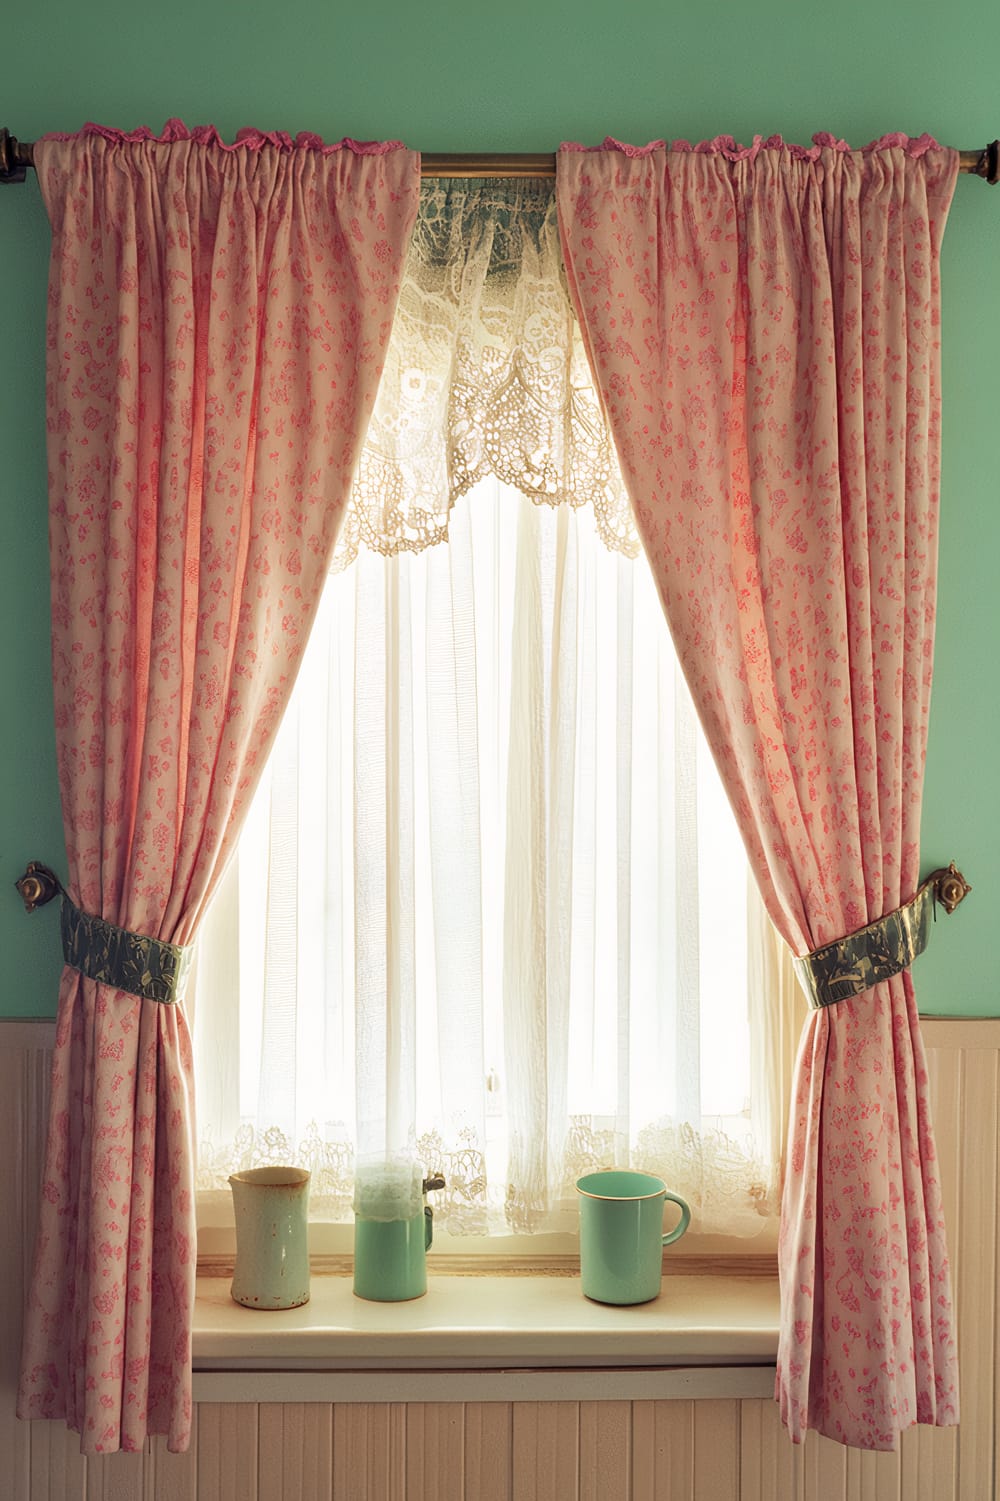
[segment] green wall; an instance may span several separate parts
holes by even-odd
[[[158,128],[173,114],[192,125],[212,120],[229,140],[242,124],[357,138],[397,137],[420,149],[547,151],[564,138],[595,142],[610,133],[628,141],[779,132],[800,142],[822,128],[862,145],[885,131],[930,132],[942,141],[969,150],[1000,134],[991,18],[982,0],[942,8],[925,0],[847,0],[821,8],[805,0],[775,0],[766,8],[732,0],[679,8],[659,0],[566,4],[380,0],[354,7],[304,0],[287,9],[257,0],[178,0],[156,8],[126,0],[94,0],[75,6],[37,0],[12,10],[0,58],[0,122],[27,141],[48,130],[75,130],[85,121]],[[976,890],[960,912],[942,923],[916,974],[922,1010],[958,1014],[999,1014],[992,943],[998,887],[998,614],[995,592],[1000,520],[994,471],[1000,331],[1000,284],[994,247],[1000,234],[1000,191],[964,178],[958,186],[944,251],[945,449],[937,662],[924,819],[923,867],[957,858]],[[0,760],[0,1016],[45,1016],[53,1013],[59,967],[55,909],[25,916],[11,884],[31,856],[63,866],[49,687],[43,381],[47,225],[33,176],[24,187],[0,189],[0,676],[3,687]]]

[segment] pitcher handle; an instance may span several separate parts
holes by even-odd
[[[433,1242],[433,1209],[428,1205],[424,1205],[425,1229],[425,1251],[430,1249]]]
[[[689,1206],[681,1197],[671,1192],[667,1191],[665,1195],[665,1199],[673,1202],[680,1206],[682,1212],[680,1222],[673,1230],[662,1237],[662,1245],[665,1247],[677,1241],[686,1231],[690,1223],[691,1213]]]

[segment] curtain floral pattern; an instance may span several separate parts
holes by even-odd
[[[919,881],[919,818],[932,662],[939,470],[939,247],[959,162],[955,151],[894,135],[861,152],[825,136],[806,149],[758,139],[746,149],[725,138],[699,146],[563,148],[557,160],[559,211],[570,284],[642,537],[687,678],[729,792],[767,908],[786,941],[800,954],[871,922],[913,895]],[[810,1427],[858,1448],[893,1449],[899,1431],[913,1424],[957,1422],[956,1350],[940,1194],[913,986],[909,972],[809,1017],[802,1039],[792,1114],[781,1245],[782,1327],[776,1395],[794,1441]]]
[[[809,149],[768,142],[562,150],[558,163],[559,222],[572,296],[636,518],[689,684],[727,786],[767,908],[785,939],[801,953],[878,917],[917,888],[920,801],[933,643],[939,420],[937,259],[958,158],[926,138],[887,137],[862,153],[823,136]],[[418,197],[417,158],[397,147],[244,132],[233,146],[172,121],[160,138],[99,129],[38,142],[34,159],[53,227],[48,376],[54,674],[58,760],[72,901],[106,922],[182,946],[191,941],[226,862],[298,669],[374,405]],[[191,1050],[183,1008],[131,997],[67,967],[61,983],[45,1181],[23,1356],[19,1415],[66,1418],[88,1452],[140,1448],[150,1432],[183,1450],[190,1433],[190,1317],[194,1272]],[[783,1327],[776,1395],[794,1440],[811,1427],[856,1446],[884,1450],[913,1422],[957,1422],[955,1350],[946,1252],[913,984],[908,973],[808,1019],[799,1055],[781,1239]],[[445,529],[452,500],[480,478],[497,432],[523,435],[516,484],[535,474],[534,499],[553,499],[562,480],[539,465],[538,431],[571,412],[576,426],[560,463],[608,495],[607,536],[627,554],[635,544],[591,409],[581,412],[539,326],[537,370],[503,372],[495,411],[462,413],[450,370],[444,509],[390,514],[390,552]],[[418,436],[434,382],[404,366],[391,374],[407,412],[375,426],[338,562],[349,560],[401,472],[400,431]],[[489,362],[495,347],[488,317],[458,343]],[[551,213],[540,210],[538,243],[553,248]]]
[[[323,144],[316,138],[242,133],[234,147],[173,121],[160,138],[88,127],[80,136],[44,138],[34,156],[53,231],[48,330],[48,400],[54,677],[58,760],[72,901],[107,922],[183,946],[190,941],[229,853],[297,671],[374,401],[419,191],[418,157],[392,145]],[[171,1450],[186,1448],[191,1424],[190,1336],[195,1267],[191,1053],[183,1007],[142,1000],[65,968],[61,982],[47,1152],[35,1267],[28,1303],[18,1413],[23,1417],[65,1417],[87,1453],[140,1449],[149,1433],[166,1433]]]

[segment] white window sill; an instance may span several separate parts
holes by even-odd
[[[296,1310],[269,1312],[246,1309],[231,1301],[228,1278],[198,1278],[194,1331],[195,1397],[202,1401],[310,1401],[335,1402],[650,1399],[684,1396],[756,1396],[772,1394],[778,1337],[778,1292],[775,1278],[666,1275],[659,1299],[637,1307],[615,1308],[584,1299],[576,1276],[431,1275],[426,1297],[403,1303],[373,1303],[354,1297],[350,1277],[313,1275],[310,1302]]]

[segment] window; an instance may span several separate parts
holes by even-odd
[[[339,554],[288,712],[229,873],[202,927],[194,986],[201,1192],[228,1198],[226,1178],[234,1168],[290,1159],[312,1169],[312,1217],[350,1219],[355,1155],[410,1150],[446,1178],[437,1223],[458,1236],[559,1231],[576,1227],[575,1177],[626,1160],[658,1173],[690,1200],[700,1230],[748,1237],[773,1224],[789,1034],[771,1023],[776,962],[728,808],[682,682],[649,570],[641,557],[562,281],[550,184],[461,184],[425,189],[382,388]],[[750,1029],[748,1006],[768,1015]]]

